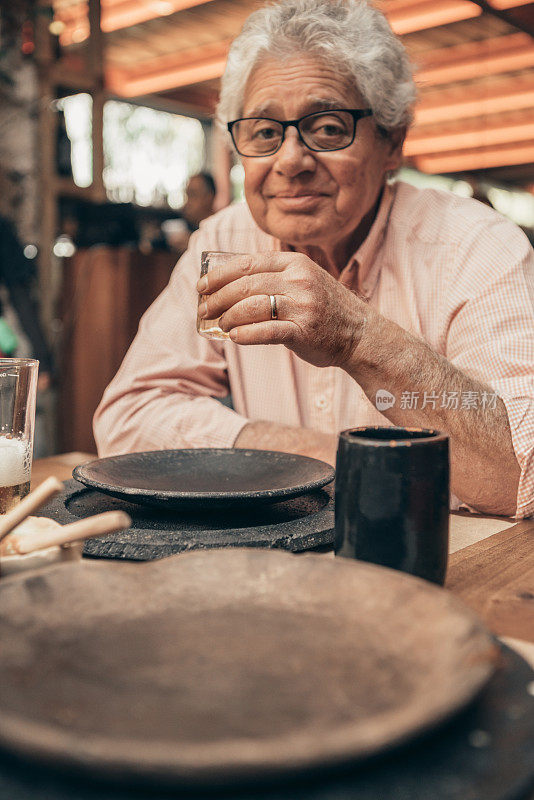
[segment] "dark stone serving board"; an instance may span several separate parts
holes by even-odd
[[[443,728],[420,740],[358,768],[308,773],[282,783],[197,792],[190,788],[181,791],[116,785],[89,780],[34,765],[0,751],[0,798],[7,800],[172,800],[297,800],[460,800],[529,800],[534,789],[534,670],[510,649],[504,647],[502,664],[478,700]]]
[[[332,546],[334,539],[334,511],[333,488],[329,486],[299,497],[268,505],[260,504],[256,507],[191,511],[180,513],[175,510],[165,511],[124,501],[85,487],[75,480],[65,481],[65,490],[39,511],[37,515],[50,517],[64,525],[108,510],[124,510],[132,517],[132,526],[130,530],[116,533],[86,542],[84,552],[86,556],[97,558],[140,560],[152,560],[195,549],[222,547],[256,547],[281,548],[296,552]]]

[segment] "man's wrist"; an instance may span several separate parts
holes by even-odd
[[[371,366],[371,360],[376,349],[369,346],[370,339],[374,338],[376,346],[376,319],[379,315],[370,308],[368,304],[363,301],[359,298],[355,298],[357,302],[355,316],[350,345],[347,350],[344,361],[340,366],[350,375],[354,378],[360,372],[362,367]]]
[[[298,428],[265,421],[253,421],[244,426],[234,442],[234,447],[273,450],[304,455],[326,461],[334,466],[336,457],[337,439],[336,434],[329,434],[310,429]]]

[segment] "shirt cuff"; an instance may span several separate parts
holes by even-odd
[[[515,517],[519,519],[530,517],[534,517],[534,446],[527,455],[522,464],[516,504],[517,506]]]
[[[508,416],[514,452],[521,470],[516,501],[516,510],[515,517],[519,519],[534,516],[534,444],[534,401],[529,397],[522,397],[510,398],[502,397]]]
[[[197,398],[195,403],[196,421],[195,429],[187,432],[184,436],[188,446],[196,448],[231,448],[242,429],[249,423],[249,419],[220,403],[214,398]]]

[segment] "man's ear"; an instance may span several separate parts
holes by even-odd
[[[394,172],[402,165],[402,151],[408,127],[404,126],[392,130],[388,132],[388,136],[390,149],[386,165],[386,172]]]

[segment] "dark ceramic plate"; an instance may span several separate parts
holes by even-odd
[[[475,615],[442,589],[403,573],[352,560],[315,555],[294,555],[270,550],[230,548],[195,552],[144,564],[90,561],[58,566],[0,579],[0,745],[25,757],[32,756],[47,762],[130,779],[170,783],[225,783],[367,759],[431,730],[469,703],[487,682],[498,662],[498,649]],[[465,759],[488,758],[488,754],[469,752],[465,730]]]
[[[281,452],[241,449],[187,449],[135,453],[100,459],[75,467],[73,477],[82,483],[99,491],[136,503],[179,508],[198,506],[222,507],[263,502],[273,502],[300,495],[323,486],[332,481],[335,473],[331,466],[316,459]]]

